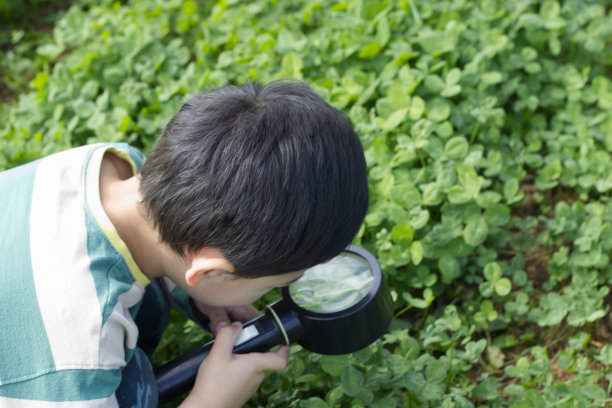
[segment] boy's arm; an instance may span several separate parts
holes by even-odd
[[[276,352],[260,353],[252,353],[240,355],[232,353],[233,347],[242,330],[242,326],[239,322],[220,326],[212,351],[201,365],[199,369],[194,387],[190,394],[179,407],[186,408],[193,407],[226,408],[241,407],[254,394],[261,383],[267,370],[279,371],[286,367],[289,351],[287,346],[280,347]]]

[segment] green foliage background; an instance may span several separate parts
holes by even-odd
[[[39,7],[43,4],[49,2],[49,0],[0,0],[0,21],[18,17],[18,16],[23,14],[29,9],[30,11]]]
[[[264,82],[287,77],[303,79],[352,120],[366,150],[371,190],[370,210],[355,242],[371,250],[380,261],[394,296],[397,312],[389,333],[365,350],[346,356],[319,356],[294,347],[288,369],[269,375],[248,406],[287,407],[603,407],[612,405],[612,321],[610,317],[612,188],[612,2],[605,0],[500,0],[274,1],[270,0],[199,2],[189,0],[77,1],[57,22],[51,35],[32,38],[15,30],[12,50],[2,54],[4,82],[20,90],[23,72],[35,72],[27,91],[21,91],[18,100],[0,107],[0,168],[7,168],[80,144],[102,141],[127,141],[148,152],[162,127],[185,99],[198,90],[250,80]],[[156,362],[163,361],[202,342],[207,336],[175,314]]]

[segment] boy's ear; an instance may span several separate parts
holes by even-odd
[[[229,273],[233,273],[235,269],[231,262],[229,262],[221,252],[214,248],[203,248],[187,258],[190,265],[189,269],[185,273],[185,277],[186,281],[189,286],[196,286],[204,279],[210,277],[225,275]]]

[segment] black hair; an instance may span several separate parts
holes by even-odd
[[[352,240],[359,228],[367,211],[368,195],[366,167],[362,146],[349,121],[304,83],[284,80],[273,82],[264,87],[253,82],[239,86],[226,86],[198,95],[186,102],[168,123],[144,164],[141,173],[141,190],[144,205],[163,241],[181,256],[208,246],[217,249],[236,267],[236,276],[251,278],[297,271],[325,261],[341,252]]]

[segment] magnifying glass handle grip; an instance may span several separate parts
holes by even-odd
[[[208,356],[214,344],[213,340],[155,369],[159,398],[159,402],[167,402],[189,391],[193,388],[198,370],[201,364]],[[270,317],[269,313],[265,313],[244,324],[243,334],[247,334],[246,338],[239,338],[232,352],[240,354],[266,351],[277,345],[286,344],[282,331],[278,326],[274,319]]]
[[[213,340],[155,369],[155,374],[158,388],[159,402],[166,402],[188,391],[193,387],[198,370],[202,362],[206,359],[212,348],[214,341]]]

